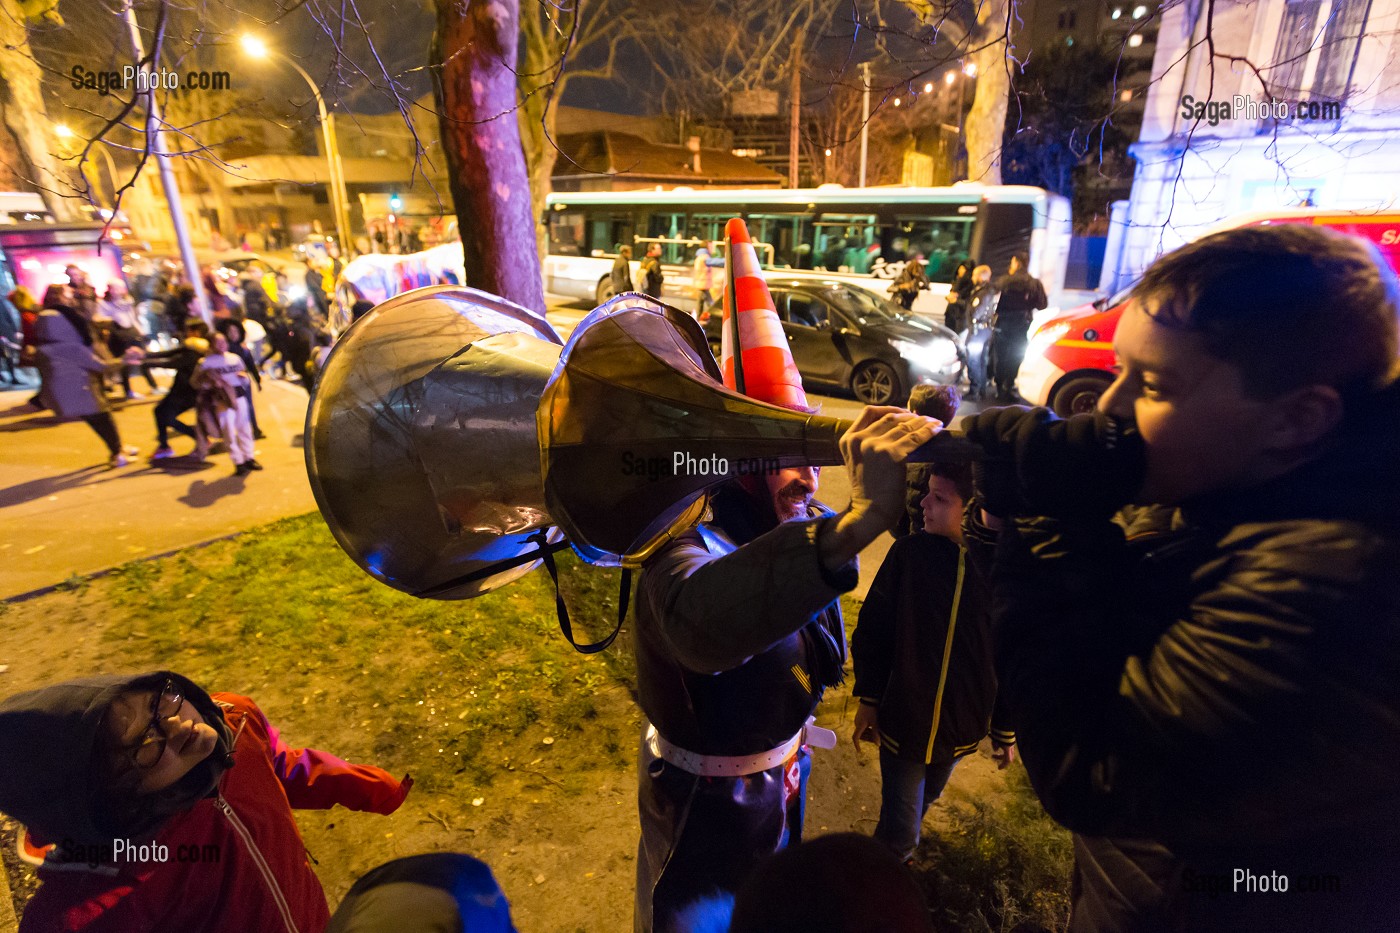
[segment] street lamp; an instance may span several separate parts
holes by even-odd
[[[342,255],[348,256],[350,248],[347,197],[342,166],[331,115],[328,111],[321,93],[309,74],[290,58],[270,48],[255,35],[243,35],[240,41],[243,51],[251,57],[259,59],[275,58],[287,64],[299,74],[311,90],[317,105],[326,151],[329,174],[328,189]]]

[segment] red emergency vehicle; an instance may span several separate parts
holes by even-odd
[[[1070,311],[1045,322],[1031,336],[1017,380],[1017,392],[1033,404],[1051,407],[1061,417],[1094,410],[1100,395],[1114,379],[1115,358],[1112,345],[1117,323],[1131,291],[1131,286],[1106,299]],[[1400,213],[1373,214],[1301,209],[1245,214],[1220,225],[1216,230],[1252,225],[1284,223],[1311,223],[1361,237],[1374,243],[1393,268],[1400,272]]]

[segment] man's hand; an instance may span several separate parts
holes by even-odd
[[[819,539],[820,557],[826,569],[834,571],[848,563],[881,533],[893,527],[904,510],[906,479],[905,458],[943,428],[941,422],[894,407],[867,406],[855,423],[839,440],[851,487],[851,502]]]
[[[1016,758],[1016,749],[1015,745],[1006,745],[993,741],[992,745],[993,749],[992,757],[997,763],[998,770],[1004,770],[1012,764]]]
[[[878,746],[880,737],[878,726],[878,706],[861,702],[857,705],[852,734],[852,741],[858,753],[860,749],[860,742],[865,741]]]

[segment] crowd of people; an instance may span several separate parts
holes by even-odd
[[[902,865],[918,844],[923,816],[958,762],[987,737],[1000,767],[1022,762],[1047,813],[1075,834],[1070,931],[1392,930],[1399,928],[1400,730],[1400,499],[1390,489],[1400,456],[1400,285],[1371,245],[1317,227],[1281,224],[1212,234],[1157,261],[1136,289],[1114,340],[1122,368],[1096,413],[1061,421],[1043,409],[992,408],[959,423],[981,459],[909,468],[910,456],[944,430],[958,410],[956,390],[923,391],[904,408],[868,406],[840,440],[851,498],[839,512],[819,504],[820,470],[809,465],[738,478],[714,492],[705,521],[660,546],[641,570],[634,632],[637,700],[647,720],[639,754],[636,931],[930,930],[929,912]],[[0,760],[26,762],[0,771],[0,807],[51,849],[21,930],[511,929],[503,897],[483,865],[463,856],[424,856],[387,864],[359,881],[334,919],[304,854],[290,808],[334,805],[387,814],[403,803],[412,782],[314,750],[290,748],[247,697],[208,692],[173,671],[62,683],[0,703]],[[858,585],[857,554],[905,520],[910,528],[887,553],[850,639],[858,704],[851,740],[879,746],[882,796],[874,840],[841,834],[806,841],[806,789],[818,749],[835,741],[811,719],[826,690],[845,679],[849,651],[838,598]],[[216,841],[238,856],[237,865],[120,864],[87,855],[116,838],[176,844]],[[1012,339],[1038,294],[1014,262],[1001,291]],[[789,357],[769,393],[750,388],[758,399],[810,413]],[[203,371],[227,394],[233,354],[221,351]],[[437,907],[457,914],[447,927],[418,920]],[[1242,890],[1240,872],[1278,882]]]
[[[212,311],[213,329],[196,308],[196,290],[175,271],[142,258],[127,270],[127,280],[113,279],[101,296],[77,264],[65,268],[66,281],[49,285],[40,302],[22,285],[7,296],[21,319],[17,367],[37,370],[41,387],[29,403],[64,420],[83,419],[106,445],[111,468],[127,466],[140,451],[123,442],[112,416],[113,405],[145,398],[132,382],[139,375],[148,395],[161,395],[153,410],[157,445],[149,457],[156,462],[177,456],[169,441],[172,431],[195,441],[185,460],[204,462],[216,442],[223,443],[240,478],[263,467],[254,457],[253,442],[265,436],[258,426],[254,390],[261,389],[264,373],[312,387],[333,340],[327,326],[338,260],[325,257],[307,260],[303,281],[290,283],[286,274],[250,262],[233,278],[212,267],[204,271],[202,285]],[[156,378],[156,370],[170,373],[166,385]],[[193,425],[180,420],[191,409],[195,414]]]

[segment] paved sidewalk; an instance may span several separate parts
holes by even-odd
[[[34,390],[0,391],[0,600],[53,586],[76,574],[89,574],[135,559],[195,545],[274,520],[316,510],[303,459],[302,434],[308,395],[300,386],[265,378],[263,390],[254,394],[260,423],[267,437],[257,443],[258,459],[267,469],[236,479],[227,455],[215,454],[202,466],[176,459],[151,463],[146,459],[156,447],[153,408],[160,396],[123,404],[114,414],[124,444],[140,447],[140,456],[125,468],[108,469],[106,448],[94,432],[82,421],[62,423],[26,404]],[[189,453],[193,442],[177,435],[171,443],[178,454]],[[192,424],[193,411],[182,418]],[[135,388],[146,388],[138,376]]]

